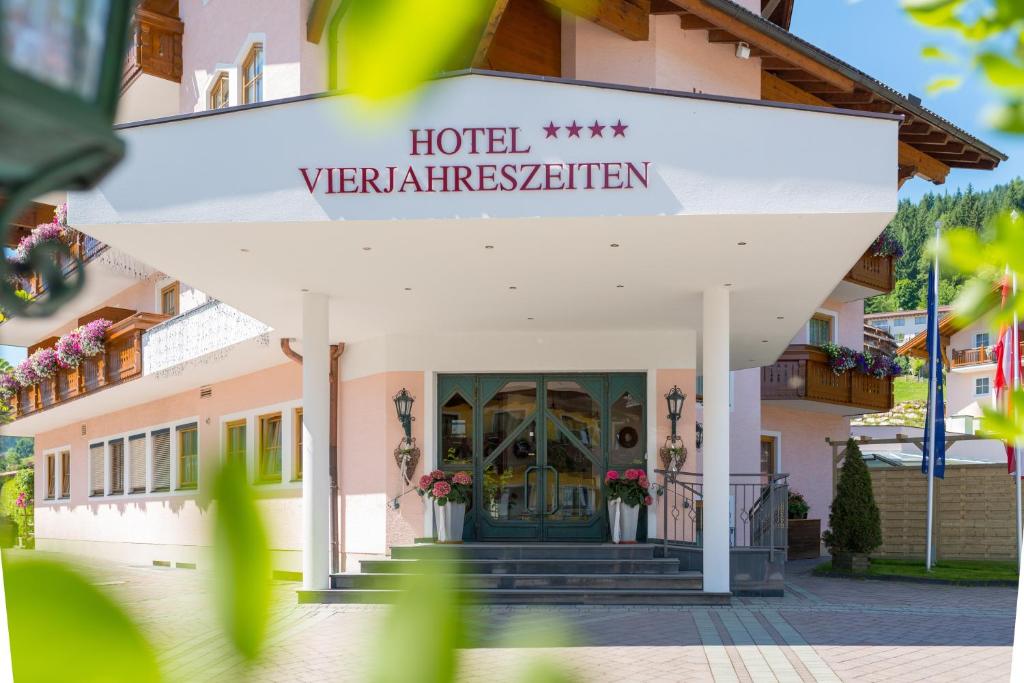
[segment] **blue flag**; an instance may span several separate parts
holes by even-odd
[[[944,394],[943,366],[939,330],[938,297],[938,265],[937,260],[930,274],[927,303],[928,320],[927,325],[928,371],[929,384],[927,413],[923,446],[922,472],[927,475],[929,467],[930,444],[934,435],[934,476],[944,479],[945,451]]]

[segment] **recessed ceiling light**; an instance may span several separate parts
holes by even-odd
[[[303,288],[302,287],[301,292],[306,293],[310,291],[308,288]]]
[[[724,283],[724,286],[727,287],[731,287],[732,285],[732,283]]]
[[[515,290],[518,288],[515,286],[509,286],[508,289],[511,290]]]
[[[406,287],[405,286],[404,291],[412,291],[412,288],[410,287]]]
[[[242,253],[250,253],[250,249],[246,248],[241,248],[240,251]]]
[[[747,242],[745,241],[744,241],[737,242],[737,245],[740,246],[746,246],[747,244]]]
[[[617,248],[621,245],[617,243],[612,243],[611,242],[610,247],[615,248]]]
[[[768,343],[768,340],[767,339],[763,339],[762,341],[761,339],[762,343]]]
[[[529,317],[526,319],[530,321],[534,320],[534,317]]]
[[[495,246],[491,245],[485,245],[484,248],[489,250],[493,250]]]
[[[615,286],[618,288],[624,288],[624,286],[623,284],[619,284]]]
[[[784,316],[777,316],[776,320],[783,320],[784,318]]]
[[[364,251],[371,251],[373,247],[365,246],[361,248]]]

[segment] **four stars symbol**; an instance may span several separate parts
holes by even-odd
[[[541,127],[545,134],[545,138],[559,138],[558,131],[564,127],[567,132],[567,137],[572,138],[581,138],[580,134],[583,128],[589,129],[591,138],[599,137],[603,138],[603,130],[610,127],[612,131],[612,137],[626,137],[626,130],[629,126],[618,119],[615,124],[608,124],[602,125],[596,119],[592,125],[586,126],[580,125],[574,119],[570,124],[563,126],[558,126],[551,120],[548,125]]]

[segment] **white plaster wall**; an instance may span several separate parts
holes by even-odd
[[[760,393],[760,367],[732,372],[732,409],[730,427],[730,472],[739,473],[756,473],[760,471],[761,400]]]
[[[115,119],[115,124],[153,119],[173,115],[179,113],[179,84],[169,80],[146,74],[142,74],[121,94]]]

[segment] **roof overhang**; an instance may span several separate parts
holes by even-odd
[[[770,364],[885,225],[895,210],[896,117],[829,109],[498,74],[467,73],[428,84],[417,105],[370,128],[355,116],[356,103],[346,95],[312,97],[121,127],[128,146],[127,159],[94,190],[71,196],[70,222],[81,229],[269,324],[284,336],[300,336],[299,301],[303,289],[331,295],[332,336],[343,341],[420,330],[700,329],[700,292],[729,283],[733,293],[733,367]],[[341,187],[368,189],[361,171],[337,171],[333,193],[321,168],[412,169],[422,177],[432,165],[467,167],[475,184],[483,166],[514,164],[518,186],[514,191],[340,192]],[[412,129],[501,128],[499,152],[436,156],[412,155]],[[603,169],[591,189],[565,189],[566,164],[617,164],[613,174],[630,175],[629,187]],[[588,126],[595,121],[628,125],[620,137],[608,126],[598,138],[586,128],[570,139],[564,127],[572,121]],[[544,132],[549,122],[561,127],[554,138]]]

